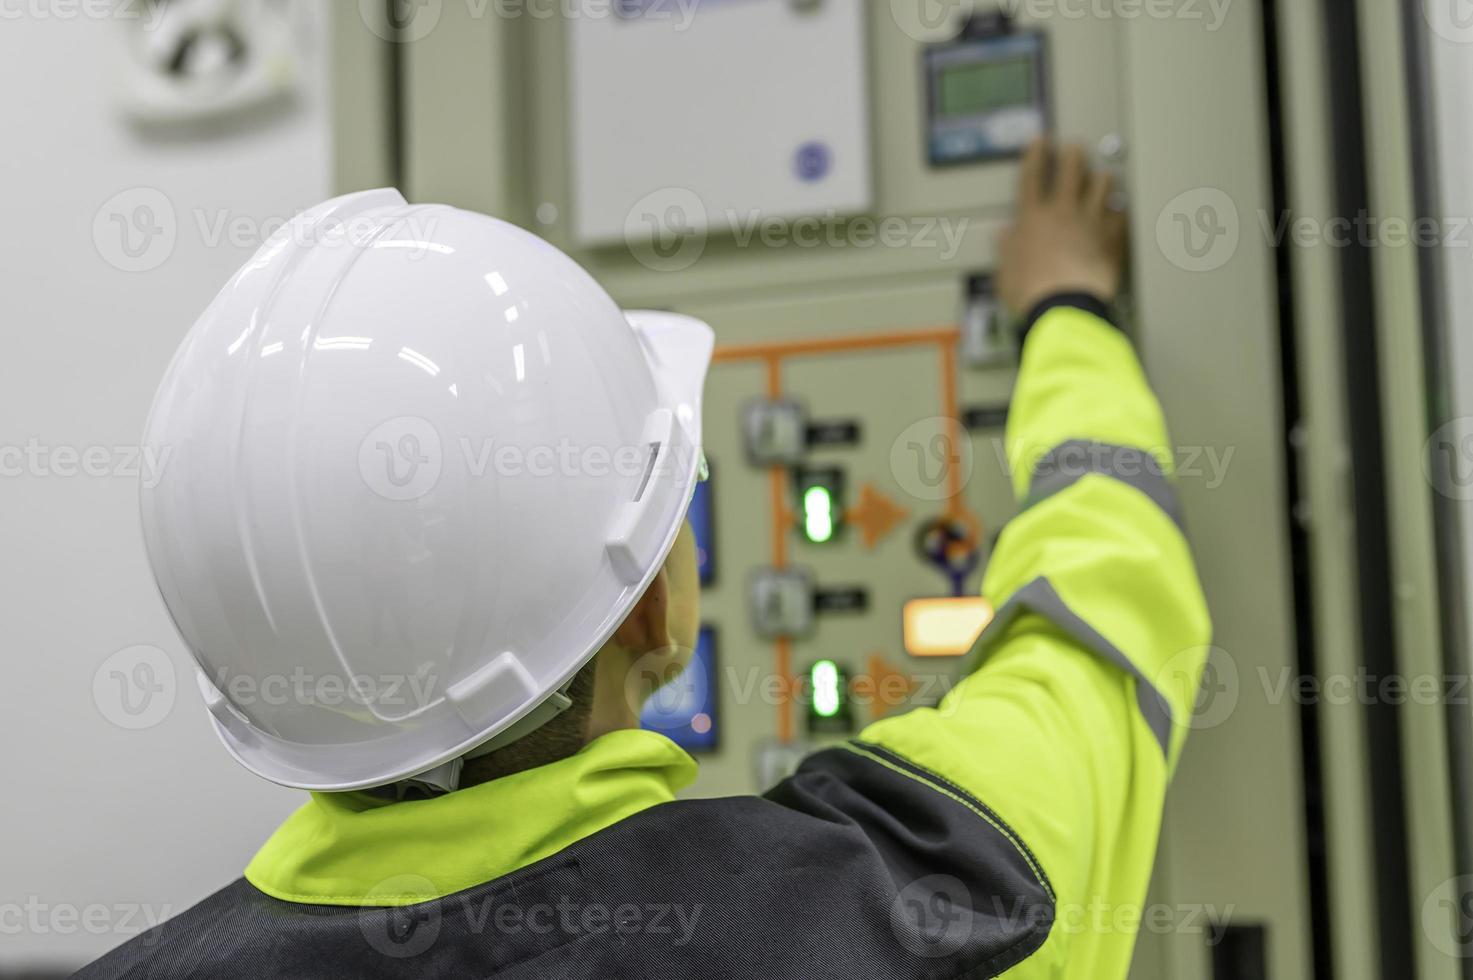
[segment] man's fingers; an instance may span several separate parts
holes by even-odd
[[[1101,219],[1104,239],[1108,255],[1118,263],[1123,261],[1127,246],[1128,230],[1128,222],[1125,213],[1106,207]]]
[[[1087,213],[1092,217],[1099,218],[1109,209],[1110,198],[1115,188],[1115,179],[1113,174],[1107,171],[1095,171],[1088,176],[1085,194],[1085,204]]]
[[[1078,144],[1072,144],[1063,148],[1058,154],[1058,171],[1055,182],[1055,194],[1059,201],[1067,205],[1079,202],[1083,197],[1087,172],[1084,150]]]
[[[1019,204],[1021,208],[1030,208],[1042,203],[1046,196],[1046,174],[1050,153],[1050,147],[1046,138],[1041,137],[1034,140],[1028,147],[1021,162]]]

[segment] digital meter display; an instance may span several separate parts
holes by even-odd
[[[718,710],[719,694],[716,632],[712,627],[703,626],[700,630],[692,659],[683,673],[654,693],[644,706],[640,720],[641,728],[665,735],[689,753],[714,752],[719,746]]]
[[[1034,70],[1036,65],[1032,58],[1021,57],[1003,61],[974,63],[944,70],[940,73],[938,97],[940,115],[949,118],[993,111],[1005,107],[1030,104],[1035,94]]]
[[[932,166],[944,166],[1017,156],[1035,138],[1047,132],[1049,121],[1045,35],[1035,32],[974,35],[926,49],[925,62],[928,99],[927,153]]]

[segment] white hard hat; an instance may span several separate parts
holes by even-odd
[[[200,668],[200,686],[221,739],[243,766],[275,782],[306,789],[349,790],[384,785],[443,766],[502,735],[526,730],[617,628],[655,576],[675,538],[701,472],[701,392],[714,341],[710,328],[696,319],[665,313],[624,313],[580,266],[543,240],[503,221],[441,205],[411,206],[394,190],[376,190],[333,199],[288,222],[228,283],[186,337],[162,381],[147,427],[146,445],[167,460],[157,484],[141,489],[147,550],[161,594]]]

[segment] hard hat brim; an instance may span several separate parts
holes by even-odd
[[[662,401],[686,427],[697,449],[703,448],[701,425],[702,393],[714,350],[714,332],[710,326],[694,317],[662,311],[635,310],[624,313],[644,344]]]

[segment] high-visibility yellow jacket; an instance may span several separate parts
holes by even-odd
[[[612,732],[561,762],[432,799],[391,803],[362,794],[316,794],[275,833],[235,884],[93,965],[80,976],[394,976],[1073,977],[1102,980],[1127,974],[1155,852],[1164,795],[1181,748],[1210,637],[1209,620],[1172,490],[1168,433],[1129,340],[1083,308],[1058,306],[1042,314],[1029,333],[1008,423],[1007,448],[1022,509],[997,540],[983,584],[999,613],[980,639],[966,676],[937,706],[878,721],[849,742],[820,752],[766,798],[675,801],[696,770],[692,759],[663,736],[643,731]]]
[[[1211,637],[1210,622],[1169,477],[1173,453],[1162,413],[1128,339],[1094,315],[1066,307],[1046,313],[1030,333],[1010,411],[1006,440],[1014,487],[1024,510],[1001,532],[982,589],[1001,609],[979,643],[980,666],[934,711],[918,711],[874,724],[861,736],[931,769],[988,803],[1035,855],[1057,898],[1056,925],[1042,949],[1008,976],[1106,978],[1126,976],[1155,854],[1165,792],[1183,744]]]

